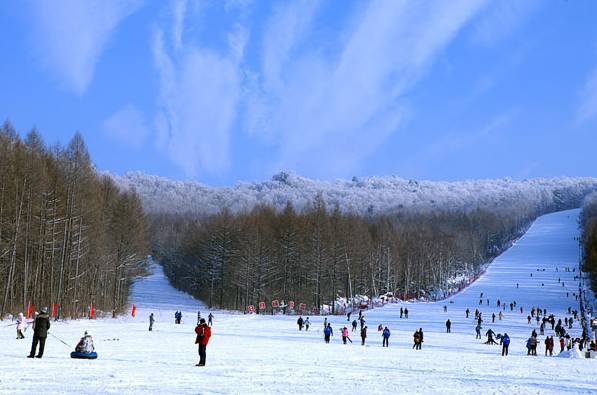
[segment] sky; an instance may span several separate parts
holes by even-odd
[[[181,180],[194,180],[210,185],[231,185],[241,181],[262,181],[283,170],[318,179],[347,179],[353,176],[394,175],[410,179],[449,180],[508,177],[516,179],[552,176],[597,176],[597,22],[597,2],[591,0],[513,1],[455,0],[451,1],[249,0],[190,0],[186,1],[100,0],[25,1],[0,3],[0,121],[9,120],[23,136],[35,126],[48,143],[67,143],[76,131],[82,132],[97,169],[120,174],[133,170]]]

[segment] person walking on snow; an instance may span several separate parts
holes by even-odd
[[[499,320],[502,320],[503,316],[503,313],[500,311],[498,315]]]
[[[333,336],[333,331],[330,323],[328,323],[324,330],[324,337],[325,343],[330,343],[330,337]]]
[[[208,316],[208,325],[211,327],[213,324],[213,319],[214,317],[212,313],[210,312]]]
[[[447,333],[451,333],[451,323],[450,319],[448,319],[445,324],[446,326],[446,331]]]
[[[304,322],[305,328],[307,332],[309,330],[310,322],[309,317],[308,316]]]
[[[47,307],[43,307],[40,314],[35,318],[34,325],[34,333],[33,337],[31,350],[28,358],[42,358],[43,356],[47,335],[50,328],[50,320]],[[39,350],[37,355],[35,355],[36,349],[39,342]]]
[[[507,356],[510,342],[510,339],[507,333],[506,332],[502,338],[502,356]]]
[[[152,312],[149,317],[149,329],[147,330],[152,331],[153,326],[155,319],[154,320],[154,315]]]
[[[24,313],[19,313],[17,318],[16,321],[17,325],[16,329],[17,333],[17,339],[24,339],[25,337],[23,333],[26,327],[26,320],[23,314]]]
[[[356,319],[352,321],[352,332],[356,331],[357,329],[358,324]]]
[[[382,336],[382,347],[389,347],[389,343],[390,331],[387,326],[386,326],[383,331]]]
[[[350,321],[351,312],[348,312],[347,317],[347,322],[351,322]]]
[[[443,306],[444,312],[447,312],[447,305],[445,305]]]
[[[303,316],[299,316],[298,321],[297,319],[297,323],[299,330],[300,331],[301,331],[304,323],[304,321],[302,317]]]
[[[467,308],[465,312],[466,314],[466,318],[469,318],[470,310]]]
[[[342,338],[343,344],[347,344],[347,340],[349,340],[348,334],[349,336],[348,328],[345,326],[344,326],[341,331]],[[351,342],[352,344],[352,341]]]
[[[367,326],[365,326],[361,329],[360,333],[363,347],[365,345],[365,341],[367,336]]]
[[[402,306],[400,309],[400,318],[403,318],[404,312],[404,310]]]
[[[199,367],[205,366],[206,362],[206,348],[208,344],[209,340],[211,336],[211,328],[206,324],[205,319],[200,319],[199,325],[195,328],[195,332],[197,336],[194,344],[198,344],[198,351],[200,359],[196,366],[201,366]]]
[[[482,338],[481,333],[481,328],[482,330],[481,324],[477,324],[476,329],[475,327],[476,333],[476,339],[480,339]]]
[[[405,318],[408,319],[408,315],[409,311],[408,313],[408,308],[405,308],[404,311]]]
[[[495,323],[495,319],[496,317],[495,313],[492,313],[492,323]]]

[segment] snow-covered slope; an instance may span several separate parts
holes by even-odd
[[[427,210],[432,208],[471,209],[478,207],[490,207],[518,204],[530,207],[555,209],[578,207],[586,194],[597,189],[597,178],[553,178],[518,181],[510,179],[478,180],[451,182],[421,181],[407,180],[397,177],[380,177],[354,178],[350,181],[326,181],[312,180],[283,172],[274,176],[271,181],[256,183],[240,183],[232,187],[210,187],[194,182],[182,182],[132,171],[123,176],[110,175],[122,189],[134,188],[140,195],[147,212],[193,212],[210,214],[215,213],[226,207],[234,212],[252,207],[260,203],[266,203],[282,209],[289,200],[300,210],[319,193],[329,205],[339,204],[342,209],[360,213],[375,213],[400,210],[405,207],[420,210]]]
[[[394,393],[431,394],[495,393],[508,394],[528,394],[597,393],[597,382],[594,377],[597,360],[545,357],[542,335],[537,357],[526,357],[525,341],[537,323],[528,324],[526,317],[531,306],[538,305],[563,319],[568,306],[577,308],[573,294],[578,286],[573,273],[564,271],[577,265],[576,223],[578,210],[573,210],[542,216],[513,247],[495,260],[482,278],[464,291],[444,302],[392,304],[364,313],[370,331],[366,346],[361,346],[356,333],[351,334],[354,343],[342,344],[337,331],[348,322],[344,316],[327,317],[335,331],[330,345],[322,340],[322,317],[310,317],[312,326],[308,332],[297,330],[295,316],[254,316],[216,311],[212,338],[208,348],[207,367],[196,368],[197,355],[193,330],[196,319],[196,303],[169,287],[157,266],[153,275],[137,283],[131,296],[139,308],[137,317],[54,323],[50,332],[73,345],[84,330],[90,330],[95,337],[99,359],[93,362],[68,359],[69,349],[54,338],[48,338],[45,357],[40,360],[25,359],[30,343],[30,332],[24,341],[14,340],[14,327],[0,329],[0,393],[15,394],[41,389],[47,393],[123,393],[208,394],[318,393],[383,394]],[[507,332],[511,337],[510,356],[501,358],[499,348],[475,339],[473,319],[464,317],[467,308],[480,308],[484,317],[483,332],[491,328],[497,333]],[[507,303],[515,300],[524,312],[506,310],[503,320],[491,323],[491,312],[498,313],[497,298]],[[378,324],[387,325],[392,331],[389,348],[382,348],[380,334],[375,330]],[[412,350],[412,334],[416,328],[424,328],[425,340],[421,351]],[[158,313],[153,332],[147,332],[147,318],[150,312]],[[183,308],[183,325],[173,325],[173,312]],[[409,319],[399,319],[399,307],[409,307]],[[452,322],[452,334],[446,334],[444,322],[449,318]],[[480,291],[491,301],[479,306]],[[580,327],[575,323],[571,332],[577,336]],[[553,335],[549,328],[545,335]]]

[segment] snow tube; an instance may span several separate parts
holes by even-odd
[[[71,352],[70,357],[76,359],[95,359],[97,358],[97,354],[96,352],[86,353],[82,352],[78,352],[74,351],[75,352]]]

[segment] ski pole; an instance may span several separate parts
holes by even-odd
[[[70,348],[68,349],[72,349],[72,346],[67,343],[58,337],[49,332],[47,333],[52,336],[68,347]]]

